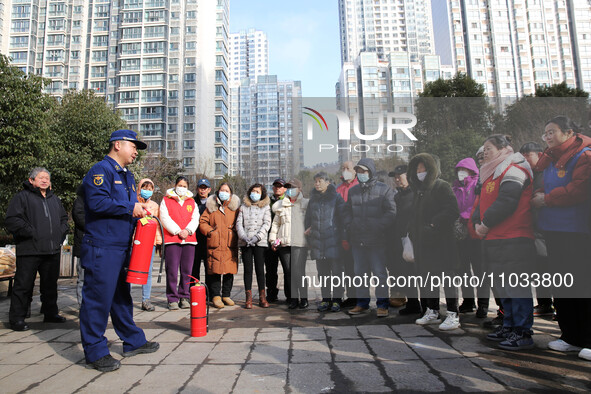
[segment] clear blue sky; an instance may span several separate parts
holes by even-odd
[[[230,0],[230,32],[234,33],[244,29],[254,28],[266,32],[269,42],[269,73],[276,75],[282,80],[300,80],[302,84],[302,96],[307,97],[335,97],[335,88],[340,72],[340,52],[338,6],[337,0],[300,0],[296,1],[266,0]]]

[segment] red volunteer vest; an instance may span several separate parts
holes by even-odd
[[[517,165],[511,164],[500,176],[493,180],[493,176],[489,177],[483,184],[480,195],[480,216],[482,221],[485,211],[498,199],[501,181],[509,169],[513,166],[518,168],[526,173],[530,182],[526,189],[522,193],[517,208],[513,214],[495,227],[491,228],[484,239],[488,240],[497,239],[509,239],[523,237],[534,239],[530,201],[532,197],[533,189],[533,183],[528,171]]]
[[[195,202],[193,198],[185,200],[182,206],[174,199],[169,197],[165,197],[165,203],[170,217],[174,222],[178,224],[181,229],[185,229],[191,220],[193,213],[196,208]],[[164,228],[164,243],[182,243],[183,240],[177,235],[173,235]],[[185,242],[197,242],[196,234],[194,233],[185,239]]]

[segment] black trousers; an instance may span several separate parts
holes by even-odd
[[[206,280],[207,285],[209,290],[211,299],[216,296],[229,297],[233,286],[234,274],[223,274],[225,275],[217,274],[208,274]]]
[[[473,274],[480,278],[485,271],[483,261],[481,240],[467,239],[466,240],[458,241],[458,248],[460,267],[460,274],[466,274],[470,277]],[[478,306],[483,306],[488,308],[490,295],[490,284],[488,281],[487,283],[477,288]],[[465,303],[466,302],[474,304],[474,287],[462,287],[462,295]]]
[[[290,300],[292,296],[291,277],[291,263],[292,259],[291,252],[291,247],[282,247],[277,250],[277,254],[281,263],[283,269],[284,275],[284,293],[287,299]],[[267,283],[268,289],[273,289],[269,283]]]
[[[57,281],[59,276],[60,260],[60,254],[33,256],[18,256],[16,261],[17,269],[15,275],[10,307],[9,312],[9,319],[12,324],[24,320],[28,310],[30,300],[32,299],[33,290],[37,273],[39,273],[40,279],[40,289],[42,306],[41,311],[44,315],[52,316],[58,314],[57,298],[58,294],[57,287]]]
[[[206,245],[198,244],[195,249],[195,253],[194,262],[192,270],[192,276],[196,278],[201,281],[200,270],[201,272],[201,265],[203,265],[205,273],[207,272],[207,249]]]
[[[265,266],[265,252],[267,248],[265,247],[253,246],[255,247],[242,247],[242,258],[244,270],[244,282],[245,290],[252,290],[253,268],[253,264],[256,274],[258,290],[265,290],[265,276],[264,272]]]
[[[274,251],[270,248],[267,248],[265,252],[265,280],[267,288],[267,293],[271,293],[273,291],[278,290],[278,273],[279,255],[278,251]],[[285,291],[286,298],[290,298],[289,297],[286,289]],[[284,272],[285,275],[285,269]]]
[[[318,259],[316,263],[319,278],[334,276],[341,278],[343,270],[342,262],[337,259]],[[328,302],[332,301],[335,302],[341,302],[343,295],[345,289],[341,286],[332,288],[332,300],[331,297],[331,281],[327,280],[321,288],[322,300]]]
[[[555,304],[559,326],[562,332],[561,339],[572,345],[591,349],[591,296],[588,284],[589,272],[589,259],[590,239],[589,235],[580,233],[552,232],[544,232],[547,248],[550,273],[571,274],[574,279],[574,284],[571,288],[559,287],[553,290]]]

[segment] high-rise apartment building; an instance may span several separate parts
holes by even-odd
[[[268,55],[268,42],[266,33],[254,29],[250,29],[230,34],[229,44],[230,54],[230,81],[239,84],[242,79],[247,78],[251,78],[255,80],[259,76],[269,74]]]
[[[341,47],[341,63],[354,62],[361,52],[376,52],[380,60],[386,60],[389,52],[408,52],[412,61],[418,61],[422,55],[434,54],[435,49],[433,37],[433,27],[431,11],[431,0],[339,0],[340,35]]]
[[[248,183],[259,182],[270,188],[274,179],[281,177],[287,179],[297,174],[303,163],[302,102],[301,83],[297,81],[279,81],[275,75],[258,76],[256,80],[244,78],[240,85],[232,88],[231,119],[232,129],[231,134],[236,140],[232,145],[236,158],[232,160],[232,174],[244,177]]]
[[[484,85],[487,95],[498,98],[513,98],[534,93],[536,85],[549,85],[565,81],[569,86],[591,91],[591,4],[585,0],[448,0],[448,4],[453,58],[458,71],[466,73],[478,82]]]
[[[90,89],[105,97],[108,104],[120,109],[130,128],[138,131],[149,146],[147,153],[181,159],[187,175],[199,173],[220,177],[228,172],[228,57],[229,0],[198,1],[194,0],[5,0],[0,6],[0,50],[11,57],[13,64],[28,72],[39,74],[52,80],[46,91],[60,97],[69,89]]]

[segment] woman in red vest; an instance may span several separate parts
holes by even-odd
[[[193,265],[195,249],[197,242],[195,233],[199,224],[199,211],[193,198],[193,194],[188,189],[188,179],[180,175],[175,182],[175,187],[168,190],[160,205],[160,217],[164,230],[164,242],[166,246],[165,258],[166,268],[166,293],[169,310],[185,309],[190,308],[189,297],[189,284]],[[180,268],[180,281],[177,279]]]
[[[503,326],[487,336],[488,339],[500,342],[499,347],[506,350],[517,350],[534,348],[531,328],[533,324],[533,303],[530,288],[510,287],[508,278],[513,274],[529,273],[535,257],[534,239],[530,201],[533,190],[533,175],[529,164],[520,153],[515,153],[510,145],[510,137],[501,135],[492,135],[484,142],[484,160],[480,172],[481,191],[471,216],[471,222],[476,235],[482,239],[483,261],[488,270],[494,274],[493,289],[501,299],[505,314]],[[503,273],[505,278],[504,287],[499,281]]]
[[[567,275],[572,275],[573,287],[559,286],[553,289],[558,322],[562,333],[561,338],[547,344],[550,349],[563,352],[577,352],[580,358],[591,361],[591,292],[589,288],[589,262],[591,234],[589,219],[591,208],[590,178],[591,174],[591,138],[578,133],[577,126],[566,116],[557,116],[546,123],[543,138],[548,146],[539,160],[535,169],[544,173],[544,189],[537,191],[531,205],[540,209],[538,215],[538,226],[542,231],[546,242],[548,259],[553,277],[553,285],[557,273],[562,279]]]

